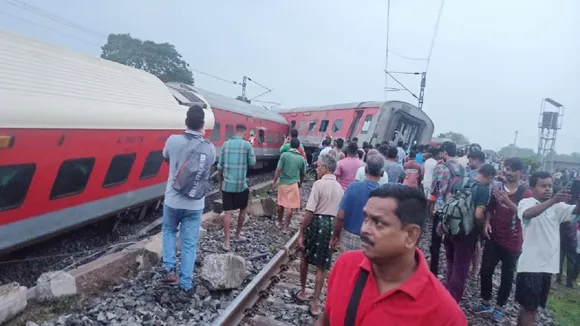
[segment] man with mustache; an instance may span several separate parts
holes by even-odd
[[[529,184],[535,196],[521,200],[518,206],[518,217],[522,220],[523,228],[523,240],[522,253],[518,261],[517,270],[515,299],[521,306],[518,318],[518,326],[534,326],[536,313],[538,306],[545,307],[550,290],[552,274],[559,274],[560,242],[559,225],[567,221],[577,222],[580,214],[580,206],[567,204],[571,198],[569,190],[562,190],[552,197],[553,181],[551,175],[547,172],[536,172],[530,178]]]
[[[392,325],[467,326],[467,321],[463,312],[445,288],[431,272],[422,253],[417,247],[423,225],[427,217],[427,202],[422,192],[418,189],[398,184],[388,184],[373,190],[363,210],[364,220],[361,229],[362,250],[344,252],[336,262],[329,276],[326,305],[321,317],[317,322],[317,326],[340,325]]]

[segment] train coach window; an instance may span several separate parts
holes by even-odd
[[[132,167],[136,157],[135,152],[130,154],[121,154],[114,156],[111,162],[103,183],[103,187],[109,187],[121,184],[127,181]]]
[[[145,179],[155,177],[158,173],[164,159],[163,155],[161,150],[157,151],[153,151],[149,153],[147,157],[143,168],[141,172],[140,179]]]
[[[278,132],[276,132],[275,139],[275,144],[279,144],[280,142],[280,133]]]
[[[343,119],[337,119],[339,120],[335,120],[332,128],[332,132],[335,133],[341,130],[343,123]]]
[[[294,120],[293,119],[290,123],[290,129],[294,129],[296,125],[296,121]]]
[[[299,131],[303,130],[305,125],[305,121],[303,120],[299,122],[299,126],[297,130]]]
[[[234,126],[230,124],[227,124],[226,127],[225,132],[225,136],[226,140],[228,140],[233,137],[235,132],[234,131]]]
[[[326,132],[327,129],[329,124],[329,120],[322,120],[320,126],[319,131],[322,132]]]
[[[308,131],[309,132],[310,132],[314,130],[316,124],[316,120],[312,120],[309,122]]]
[[[220,139],[220,123],[216,122],[212,131],[210,138],[210,140],[219,141]]]
[[[71,159],[63,162],[59,169],[51,191],[50,198],[52,200],[82,193],[86,187],[88,182],[95,162],[95,158],[89,158]]]
[[[268,131],[267,138],[267,142],[268,144],[272,144],[273,142],[273,135],[272,131]]]
[[[362,128],[361,133],[362,134],[364,134],[368,132],[370,128],[371,123],[373,118],[373,115],[370,114],[366,115]]]
[[[258,132],[258,140],[259,144],[263,144],[264,142],[264,138],[265,138],[264,134],[264,130],[262,129],[261,128]]]
[[[12,209],[20,207],[23,203],[27,194],[29,188],[35,171],[36,165],[32,163],[28,164],[10,165],[0,166],[0,211]]]

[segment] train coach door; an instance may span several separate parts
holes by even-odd
[[[355,134],[358,128],[358,125],[363,114],[363,110],[355,110],[354,118],[352,121],[347,134],[347,139],[351,139],[356,136]]]

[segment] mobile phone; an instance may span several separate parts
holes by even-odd
[[[580,180],[578,179],[574,179],[570,187],[570,189],[571,203],[573,204],[577,202],[580,196]]]

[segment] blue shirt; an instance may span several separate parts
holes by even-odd
[[[338,209],[345,212],[344,229],[348,232],[359,235],[364,218],[363,209],[367,202],[371,191],[379,187],[379,183],[367,180],[362,181],[355,181],[348,186],[342,198]]]
[[[423,165],[423,153],[417,153],[415,159],[418,164]]]

